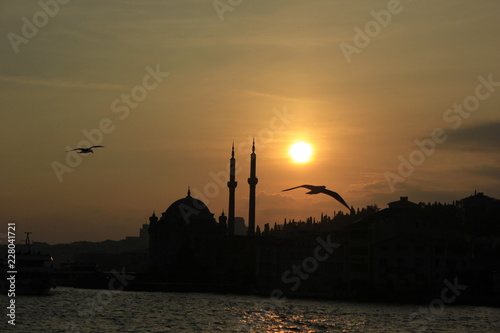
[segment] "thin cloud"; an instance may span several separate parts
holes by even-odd
[[[351,184],[347,190],[346,189],[346,193],[360,194],[361,193],[365,194],[368,192],[387,192],[388,188],[387,183],[383,181],[375,180],[375,181],[364,183]]]
[[[66,81],[59,79],[41,79],[29,77],[21,76],[0,76],[0,80],[6,82],[27,85],[45,86],[52,87],[63,88],[86,89],[95,89],[118,90],[126,90],[131,88],[123,85],[106,83],[95,83],[72,81]]]
[[[450,134],[450,137],[445,147],[456,150],[473,151],[498,151],[500,148],[500,122],[492,122],[490,123],[485,123],[470,127],[457,129],[456,131]]]
[[[306,98],[294,97],[290,97],[282,95],[268,93],[249,90],[244,92],[245,95],[255,97],[262,97],[277,100],[289,102],[297,102],[318,103],[326,103],[326,101],[317,100],[317,99]]]
[[[471,168],[466,168],[464,171],[468,173],[485,177],[495,180],[500,181],[500,167],[491,165],[478,165],[480,166],[469,167]]]

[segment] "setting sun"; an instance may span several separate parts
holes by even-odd
[[[290,155],[294,161],[294,162],[298,163],[302,163],[307,162],[310,160],[313,150],[311,146],[307,143],[303,142],[297,142],[290,147],[289,152]]]

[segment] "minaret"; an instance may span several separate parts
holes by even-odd
[[[158,218],[155,213],[155,211],[153,211],[152,215],[149,217],[150,225],[152,225],[158,222]]]
[[[256,177],[256,163],[255,144],[255,140],[253,140],[251,157],[250,166],[250,178],[248,178],[248,182],[250,186],[249,205],[249,222],[248,235],[253,236],[255,233],[255,191],[258,180]]]
[[[227,233],[227,217],[224,212],[223,210],[222,213],[219,217],[219,227],[221,234],[226,235]]]
[[[229,198],[228,221],[228,235],[234,235],[234,227],[235,207],[235,188],[237,187],[237,183],[235,180],[235,168],[234,147],[234,143],[233,141],[230,163],[230,179],[227,183],[229,190]]]

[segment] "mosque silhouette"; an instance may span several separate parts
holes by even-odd
[[[255,206],[256,186],[258,182],[256,175],[256,157],[254,140],[250,157],[251,170],[248,180],[250,191],[248,229],[246,235],[235,234],[235,223],[242,220],[235,217],[235,190],[237,186],[235,179],[235,168],[234,143],[231,152],[229,181],[227,183],[229,190],[229,198],[228,217],[222,212],[217,222],[214,215],[202,201],[191,196],[191,192],[188,187],[187,196],[172,203],[159,218],[154,212],[149,219],[149,250],[152,274],[149,276],[157,282],[192,284],[197,284],[198,286],[217,285],[226,287],[248,285],[252,283],[251,279],[255,268],[254,262],[255,250],[253,238],[255,234]]]

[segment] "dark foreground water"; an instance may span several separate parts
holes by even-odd
[[[356,303],[332,301],[289,300],[279,303],[263,297],[207,294],[130,292],[57,288],[52,295],[39,297],[21,296],[16,297],[16,326],[7,325],[6,307],[8,299],[5,295],[0,297],[3,310],[1,332],[266,332],[481,332],[500,332],[500,309],[490,307],[438,305],[432,308],[428,306]]]

